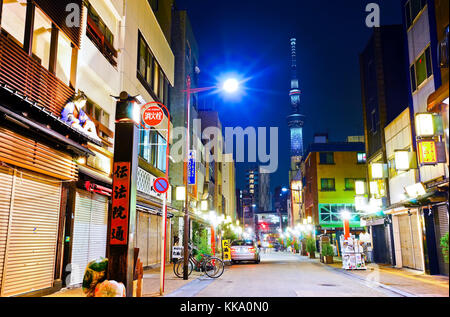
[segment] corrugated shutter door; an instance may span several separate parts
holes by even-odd
[[[11,198],[12,185],[13,179],[13,170],[0,167],[0,289],[2,284],[3,271],[7,240],[9,217]]]
[[[139,212],[138,215],[138,227],[137,244],[137,248],[139,248],[139,257],[142,262],[144,267],[149,266],[148,250],[149,240],[149,214],[147,214],[143,212]]]
[[[149,265],[152,265],[158,263],[158,242],[157,244],[158,238],[158,219],[159,217],[154,215],[150,215],[149,237]]]
[[[91,220],[90,227],[89,244],[89,248],[88,261],[92,261],[101,257],[105,257],[106,253],[107,235],[107,231],[108,201],[108,197],[96,194],[92,194],[92,198]]]
[[[438,207],[438,212],[440,237],[439,238],[443,237],[445,234],[449,232],[449,225],[448,214],[448,210],[446,205],[443,205]]]
[[[11,296],[42,289],[52,287],[54,275],[61,193],[61,184],[58,180],[39,174],[27,171],[22,174],[19,169],[15,178],[15,186],[11,209],[12,215],[11,226],[8,241],[4,277],[1,296]]]
[[[83,279],[84,272],[88,262],[88,254],[91,212],[91,204],[92,206],[91,194],[86,191],[77,190],[76,195],[75,210],[74,225],[72,241],[71,273],[71,285],[81,284]]]

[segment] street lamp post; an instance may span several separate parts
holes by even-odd
[[[190,116],[191,94],[215,89],[219,88],[217,86],[197,88],[191,88],[191,80],[190,76],[187,76],[186,89],[182,92],[186,92],[187,97],[186,128],[187,126],[186,135],[186,149],[185,158],[186,170],[184,182],[185,192],[185,202],[184,225],[184,236],[183,243],[184,251],[183,276],[183,280],[188,280],[189,244],[189,197],[188,188],[189,184],[188,177],[188,167],[190,147]],[[224,84],[222,88],[228,93],[232,93],[238,90],[239,86],[239,82],[234,79],[228,79]]]

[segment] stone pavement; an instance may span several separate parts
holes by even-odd
[[[367,270],[343,270],[341,259],[336,257],[334,259],[335,263],[326,265],[343,273],[358,279],[375,283],[379,283],[381,287],[391,290],[394,290],[404,296],[433,297],[449,297],[449,277],[440,275],[428,275],[416,270],[408,269],[404,268],[400,269],[388,265],[371,263],[367,264]]]
[[[143,288],[142,297],[160,297],[159,289],[160,290],[160,267],[155,267],[144,271]],[[171,293],[189,283],[194,281],[203,275],[199,272],[193,271],[191,275],[187,281],[184,280],[175,276],[173,272],[173,264],[166,264],[165,287],[165,296]],[[77,288],[67,289],[63,289],[56,293],[46,296],[47,297],[85,297],[80,286]]]

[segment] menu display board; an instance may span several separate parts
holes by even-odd
[[[342,261],[343,269],[350,270],[366,270],[365,262],[363,252],[363,248],[360,244],[359,240],[355,236],[351,235],[347,240],[344,240],[344,236],[342,234],[341,239]]]

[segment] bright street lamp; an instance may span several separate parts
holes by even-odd
[[[229,79],[228,79],[224,82],[223,87],[222,87],[224,91],[228,93],[232,93],[236,92],[239,88],[239,83],[236,79],[232,78],[231,78]]]

